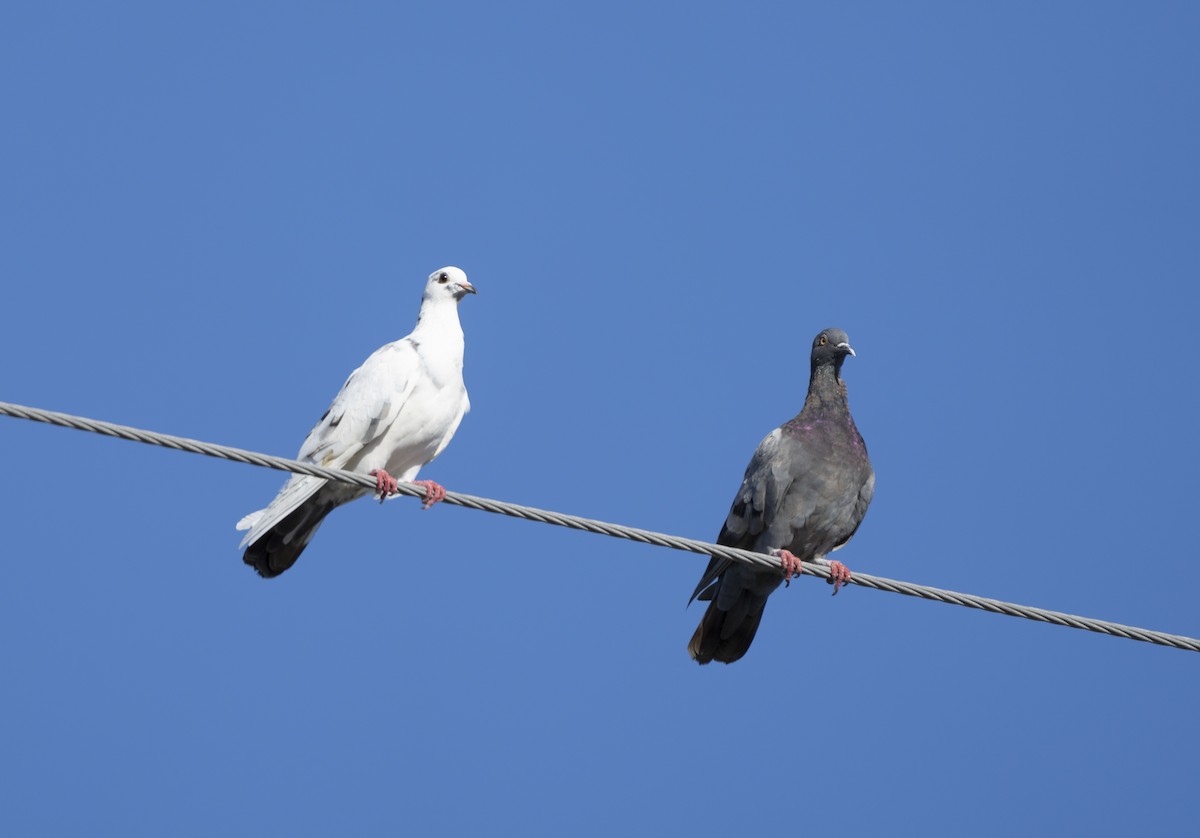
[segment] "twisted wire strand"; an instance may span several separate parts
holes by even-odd
[[[376,484],[372,477],[280,457],[22,405],[0,402],[0,414],[248,464],[338,481],[373,490]],[[1110,635],[1200,653],[1200,639],[1176,635],[977,596],[855,572],[849,583],[868,588]],[[777,557],[668,534],[455,492],[447,491],[444,502],[477,510],[741,562],[762,567],[782,568]],[[826,565],[804,563],[802,573],[828,579],[831,573]],[[397,493],[414,497],[425,497],[426,488],[401,482]]]

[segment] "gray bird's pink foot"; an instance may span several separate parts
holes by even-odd
[[[840,587],[844,584],[848,584],[852,576],[851,572],[844,564],[839,561],[834,560],[829,563],[830,576],[826,583],[834,585],[833,595],[836,595]]]
[[[398,492],[398,485],[397,480],[390,475],[385,469],[377,469],[369,472],[369,475],[376,478],[376,491],[381,503],[389,496]]]
[[[446,491],[444,487],[432,480],[419,480],[412,483],[422,486],[426,489],[426,494],[422,509],[428,509],[437,503],[445,499],[446,495]]]
[[[785,581],[785,587],[790,586],[790,582],[791,578],[800,576],[802,563],[794,554],[787,550],[780,549],[772,552],[780,559]]]

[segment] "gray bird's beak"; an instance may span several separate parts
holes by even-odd
[[[852,347],[846,342],[842,342],[838,344],[837,343],[836,348],[840,348],[845,350],[848,354],[852,356],[856,356],[856,354]]]
[[[468,281],[463,281],[460,285],[464,292],[472,294],[477,294],[475,287]]]

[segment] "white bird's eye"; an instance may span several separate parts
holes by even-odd
[[[440,283],[446,283],[448,280],[448,274],[444,272],[439,274],[438,281]]]

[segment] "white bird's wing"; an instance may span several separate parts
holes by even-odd
[[[330,407],[309,434],[300,450],[299,459],[335,468],[345,468],[359,451],[378,439],[392,426],[420,379],[421,367],[420,357],[412,342],[406,338],[381,347],[350,375]]]
[[[384,346],[371,355],[359,368],[352,372],[329,408],[310,432],[299,452],[298,459],[331,468],[351,468],[356,455],[383,435],[395,422],[419,379],[421,367],[416,347],[407,338]],[[246,516],[237,523],[237,530],[249,530],[242,542],[242,547],[252,543],[298,508],[325,485],[325,479],[304,475],[293,475],[269,506]]]

